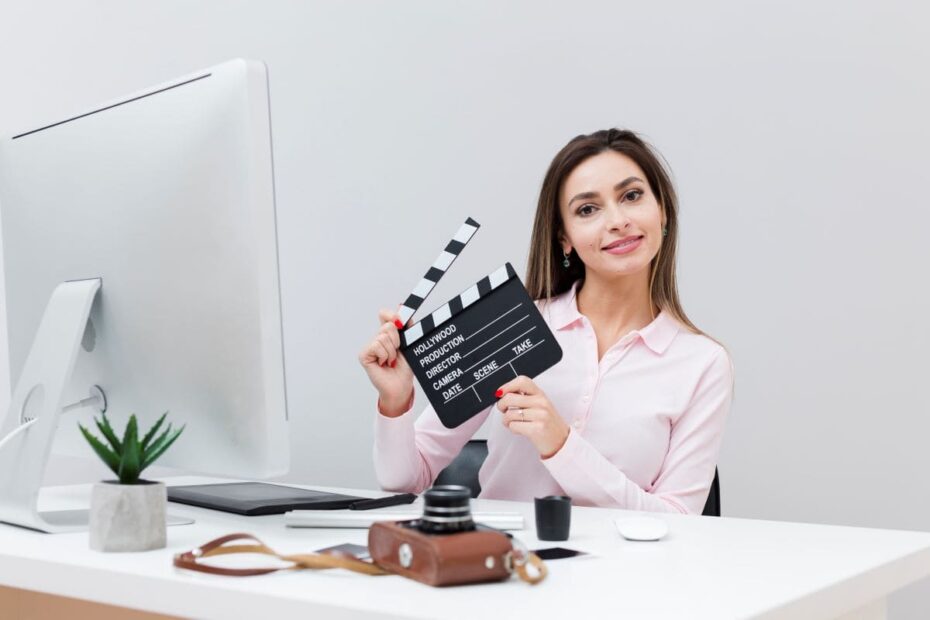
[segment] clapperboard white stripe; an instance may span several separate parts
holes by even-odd
[[[467,244],[481,225],[469,217],[461,226],[445,248],[440,254],[429,270],[421,279],[398,311],[401,322],[404,326],[413,315]]]
[[[510,266],[506,264],[489,275],[483,278],[475,285],[452,299],[441,307],[400,334],[402,347],[406,347],[417,341],[426,333],[430,332],[441,324],[460,312],[465,308],[486,296],[516,275]]]

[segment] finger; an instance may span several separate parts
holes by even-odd
[[[512,423],[506,428],[515,434],[530,438],[537,434],[541,429],[543,425],[539,422],[527,422],[525,423]]]
[[[530,409],[513,408],[503,413],[503,423],[508,429],[511,423],[523,423],[538,422],[540,418],[540,412],[536,409]]]
[[[508,408],[514,407],[525,408],[533,407],[537,402],[537,397],[516,393],[507,393],[497,401],[496,406],[502,412],[506,412]]]
[[[390,363],[396,359],[397,355],[397,349],[394,345],[389,335],[382,333],[377,338],[378,341],[387,353],[387,362]]]
[[[380,309],[378,314],[379,320],[379,324],[392,323],[396,315],[394,312],[388,309],[384,308]]]
[[[392,324],[399,329],[404,328],[400,321],[399,317],[396,312],[393,312],[387,309],[380,309],[379,312],[379,324]]]
[[[395,348],[400,348],[400,340],[399,333],[395,325],[389,322],[385,322],[380,328],[380,332],[386,334],[390,337],[392,344]]]
[[[399,313],[403,305],[398,305],[396,309],[392,318],[392,321],[399,330],[403,330],[410,327],[413,323],[412,315],[407,321],[405,325],[401,320]]]
[[[358,359],[361,364],[364,365],[371,363],[375,358],[371,350],[371,343],[366,343],[364,347],[360,351],[358,355]]]
[[[528,376],[520,375],[500,387],[497,392],[498,394],[519,393],[533,395],[541,392],[538,387]]]
[[[390,353],[388,348],[380,338],[373,341],[372,346],[375,355],[380,366],[384,366],[389,360]]]
[[[397,335],[396,328],[389,326],[393,332],[388,332],[381,334],[382,340],[386,340],[386,347],[389,352],[389,362],[393,368],[396,363],[396,361],[399,356],[399,336]]]
[[[396,322],[395,325],[397,325],[400,330],[406,329],[410,327],[414,324],[413,317],[412,315],[405,324],[400,324],[400,318],[399,313],[402,306],[398,305],[395,315]]]
[[[373,363],[378,365],[382,365],[382,349],[380,345],[377,341],[373,341],[367,344],[361,355],[362,364],[369,364]]]

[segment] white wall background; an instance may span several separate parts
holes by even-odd
[[[270,66],[285,340],[294,452],[291,481],[358,486],[374,485],[370,453],[374,396],[355,355],[376,328],[376,309],[400,302],[465,215],[484,226],[429,302],[437,305],[508,259],[523,272],[532,215],[544,169],[558,148],[576,134],[612,126],[633,128],[650,138],[670,162],[681,194],[680,292],[692,320],[731,347],[737,370],[736,399],[720,462],[724,512],[729,516],[929,530],[930,400],[927,389],[930,298],[926,276],[930,214],[924,176],[930,167],[930,10],[916,2],[571,2],[362,2],[126,1],[0,2],[0,132],[5,133],[85,110],[94,104],[236,56],[261,58]],[[923,618],[930,607],[930,587],[922,582],[892,599],[891,618]],[[51,483],[99,478],[96,465],[58,461],[49,470]],[[0,354],[0,399],[8,402],[8,369]]]

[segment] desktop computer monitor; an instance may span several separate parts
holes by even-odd
[[[35,518],[35,499],[53,436],[55,452],[95,457],[78,430],[78,422],[91,427],[105,400],[107,415],[119,431],[133,412],[145,429],[167,410],[174,426],[187,425],[183,434],[158,463],[187,470],[249,479],[285,474],[289,460],[267,71],[260,61],[233,60],[78,114],[21,131],[0,140],[0,220],[4,262],[12,402],[0,429],[0,520],[14,522]],[[46,530],[51,518],[32,526]]]

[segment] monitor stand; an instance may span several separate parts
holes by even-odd
[[[70,380],[94,300],[101,286],[100,278],[60,283],[54,290],[44,313],[21,375],[13,392],[9,409],[0,430],[0,521],[48,533],[88,530],[88,510],[41,512],[37,509],[38,495],[61,412],[78,407],[96,406],[100,412],[106,409],[105,397],[99,388],[93,387],[89,398],[66,406],[62,401],[64,390]],[[169,518],[167,523],[194,522],[189,519]]]

